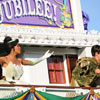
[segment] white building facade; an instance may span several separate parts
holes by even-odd
[[[14,24],[2,23],[3,18],[1,18],[0,31],[0,41],[1,45],[5,36],[10,36],[14,38],[18,38],[19,39],[19,43],[22,47],[22,57],[26,59],[30,59],[30,60],[41,57],[47,50],[54,51],[54,54],[49,58],[43,61],[36,65],[32,66],[23,66],[24,72],[24,73],[21,79],[22,80],[31,85],[39,85],[58,86],[69,86],[71,81],[71,73],[75,65],[77,59],[82,57],[85,56],[91,56],[91,46],[95,44],[100,44],[100,37],[98,34],[97,36],[97,31],[93,31],[95,30],[89,32],[85,31],[84,28],[82,16],[82,12],[80,0],[70,0],[71,8],[72,12],[72,16],[74,24],[74,27],[72,28],[49,27],[42,27],[33,25],[26,25]],[[44,0],[37,0],[39,6],[42,2],[47,3],[51,5],[49,2],[45,2]],[[6,4],[6,2],[1,2],[0,8],[2,4],[4,7]],[[8,16],[9,20],[8,23],[11,19],[11,17],[9,14]],[[17,4],[16,6],[16,9],[20,8]],[[2,8],[1,11],[1,15],[3,15],[2,12]],[[23,5],[23,9],[26,9],[24,7]],[[24,15],[26,14],[24,10]],[[22,0],[23,2],[25,1],[23,0]],[[19,18],[21,16],[20,14]],[[49,14],[48,17],[50,17]],[[37,8],[40,9],[39,7]],[[47,12],[49,11],[48,9]]]

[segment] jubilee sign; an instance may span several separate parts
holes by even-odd
[[[52,27],[69,28],[73,28],[74,26],[72,15],[70,0],[1,0],[0,3],[0,24],[11,24],[28,25],[34,26],[47,27]]]

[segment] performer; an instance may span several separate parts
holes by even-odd
[[[100,46],[98,45],[94,45],[93,47],[92,45],[91,52],[93,57],[84,57],[78,60],[75,68],[72,73],[72,78],[74,78],[77,82],[79,85],[80,86],[91,87],[89,86],[94,87],[95,87],[99,85],[100,85]]]
[[[0,57],[0,63],[2,66],[2,72],[4,77],[3,78],[4,80],[2,80],[1,79],[1,84],[2,82],[6,83],[13,83],[17,81],[15,80],[19,80],[23,73],[23,69],[21,65],[30,65],[32,66],[51,56],[53,53],[52,51],[50,54],[49,50],[41,57],[37,59],[32,61],[30,60],[26,60],[21,58],[17,58],[16,56],[21,54],[21,48],[19,44],[18,45],[19,40],[17,39],[13,40],[10,36],[6,36],[3,43],[5,51],[7,52],[7,55],[5,56]],[[6,80],[6,82],[4,81],[5,80]]]

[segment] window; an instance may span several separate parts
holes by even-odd
[[[49,78],[50,83],[54,83],[61,84],[65,83],[65,76],[64,69],[63,56],[51,56],[51,57],[47,59],[48,63],[48,66]]]

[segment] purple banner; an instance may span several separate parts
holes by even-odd
[[[52,27],[69,28],[74,28],[73,18],[72,17],[72,13],[71,9],[70,0],[4,0],[0,1],[0,24],[4,23],[8,24],[12,24],[27,25],[47,27]]]

